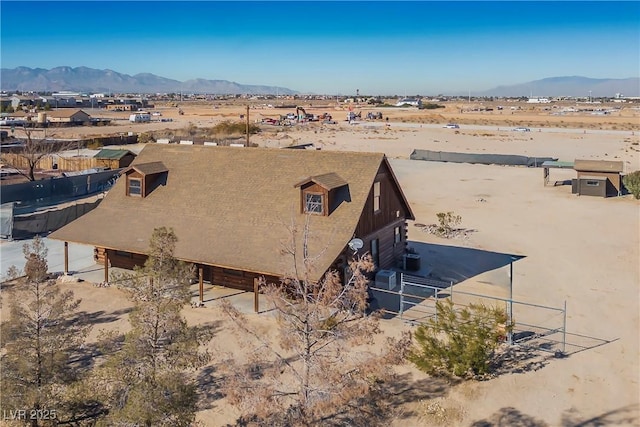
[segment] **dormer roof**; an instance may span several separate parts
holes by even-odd
[[[335,172],[327,173],[306,178],[295,185],[296,188],[304,186],[309,183],[314,183],[319,185],[324,189],[329,191],[343,186],[349,183],[346,181]]]

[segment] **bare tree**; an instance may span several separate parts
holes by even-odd
[[[23,126],[22,130],[25,135],[24,142],[22,146],[9,152],[2,153],[2,161],[7,165],[16,169],[18,173],[26,178],[30,181],[35,181],[35,171],[38,167],[39,162],[45,158],[68,149],[74,148],[76,143],[72,142],[64,142],[48,140],[46,137],[39,138],[34,135],[34,130]]]
[[[314,266],[314,258],[308,253],[309,227],[308,217],[301,235],[293,224],[290,230],[292,238],[282,252],[291,259],[292,266],[298,266],[297,258],[302,257],[303,270],[282,279],[280,283],[261,283],[261,289],[275,310],[278,339],[275,343],[253,329],[245,317],[229,303],[223,303],[223,309],[241,332],[253,342],[248,365],[240,365],[233,356],[226,364],[228,373],[224,389],[230,402],[241,407],[246,415],[270,424],[299,425],[310,425],[337,418],[353,423],[358,419],[368,419],[369,425],[373,425],[374,417],[366,411],[371,408],[365,401],[391,374],[390,366],[402,360],[408,337],[401,341],[389,339],[384,345],[374,349],[370,346],[380,332],[377,315],[367,314],[368,281],[365,274],[374,269],[370,255],[357,256],[350,262],[351,278],[344,285],[336,271],[329,271],[317,282],[310,279]],[[296,242],[302,238],[302,254],[296,249]]]
[[[47,250],[40,238],[36,237],[31,244],[25,244],[23,250],[26,260],[23,275],[11,289],[10,312],[9,319],[2,323],[1,390],[1,405],[5,412],[5,420],[10,417],[8,410],[24,410],[23,415],[14,411],[13,416],[23,423],[26,419],[33,427],[52,420],[69,419],[67,391],[78,378],[78,368],[71,363],[74,353],[80,350],[89,328],[78,321],[76,310],[81,300],[75,300],[72,291],[62,291],[53,279],[49,278],[47,262]]]
[[[200,351],[200,346],[211,338],[204,329],[189,328],[180,311],[190,299],[189,289],[194,267],[175,259],[173,255],[177,238],[172,230],[163,227],[155,229],[150,241],[149,256],[144,266],[135,270],[133,274],[124,274],[114,278],[130,295],[135,307],[130,317],[131,331],[126,334],[123,348],[108,358],[95,377],[95,382],[109,408],[108,425],[120,424],[154,426],[191,426],[195,418],[198,395],[195,381],[187,372],[203,365],[208,361],[208,353]]]

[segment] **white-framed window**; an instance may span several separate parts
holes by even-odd
[[[128,195],[133,196],[141,197],[142,195],[142,180],[139,178],[128,178]]]
[[[596,187],[599,186],[599,181],[593,180],[587,180],[586,183],[587,186],[592,186]]]
[[[401,228],[398,226],[394,228],[394,243],[400,243],[402,240]]]
[[[323,203],[323,195],[315,193],[305,193],[305,213],[324,214]]]
[[[381,186],[380,182],[374,182],[373,204],[373,211],[377,213],[380,209],[380,202]]]

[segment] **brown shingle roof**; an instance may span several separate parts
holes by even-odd
[[[125,173],[133,169],[144,175],[151,175],[169,171],[168,168],[160,161],[154,161],[156,162],[138,163],[132,164],[128,169],[124,171]]]
[[[325,174],[311,177],[309,177],[300,182],[295,185],[295,187],[299,187],[304,185],[310,182],[314,182],[327,190],[330,190],[341,187],[348,184],[346,181],[337,174],[333,172]]]
[[[309,176],[316,177],[331,173],[338,174],[349,184],[350,202],[341,203],[329,216],[310,215],[309,220],[310,233],[309,254],[318,256],[312,280],[319,279],[352,238],[377,172],[385,156],[380,153],[356,153],[323,151],[167,145],[150,144],[145,147],[133,163],[134,168],[153,162],[162,162],[168,170],[165,184],[156,188],[145,198],[132,198],[125,195],[126,178],[121,177],[96,209],[51,234],[50,238],[146,254],[153,229],[160,226],[172,227],[178,238],[175,255],[183,260],[275,275],[281,275],[292,271],[291,260],[282,255],[283,244],[291,240],[290,226],[294,221],[300,235],[306,217],[300,213],[300,189],[294,185]]]

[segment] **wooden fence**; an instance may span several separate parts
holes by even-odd
[[[84,156],[78,157],[61,157],[57,155],[49,155],[39,160],[36,166],[36,170],[48,170],[57,169],[61,171],[78,171],[101,167],[105,167],[104,162],[99,159]],[[29,167],[27,159],[15,153],[2,153],[1,157],[3,165],[25,170]],[[57,168],[53,167],[57,164]]]

